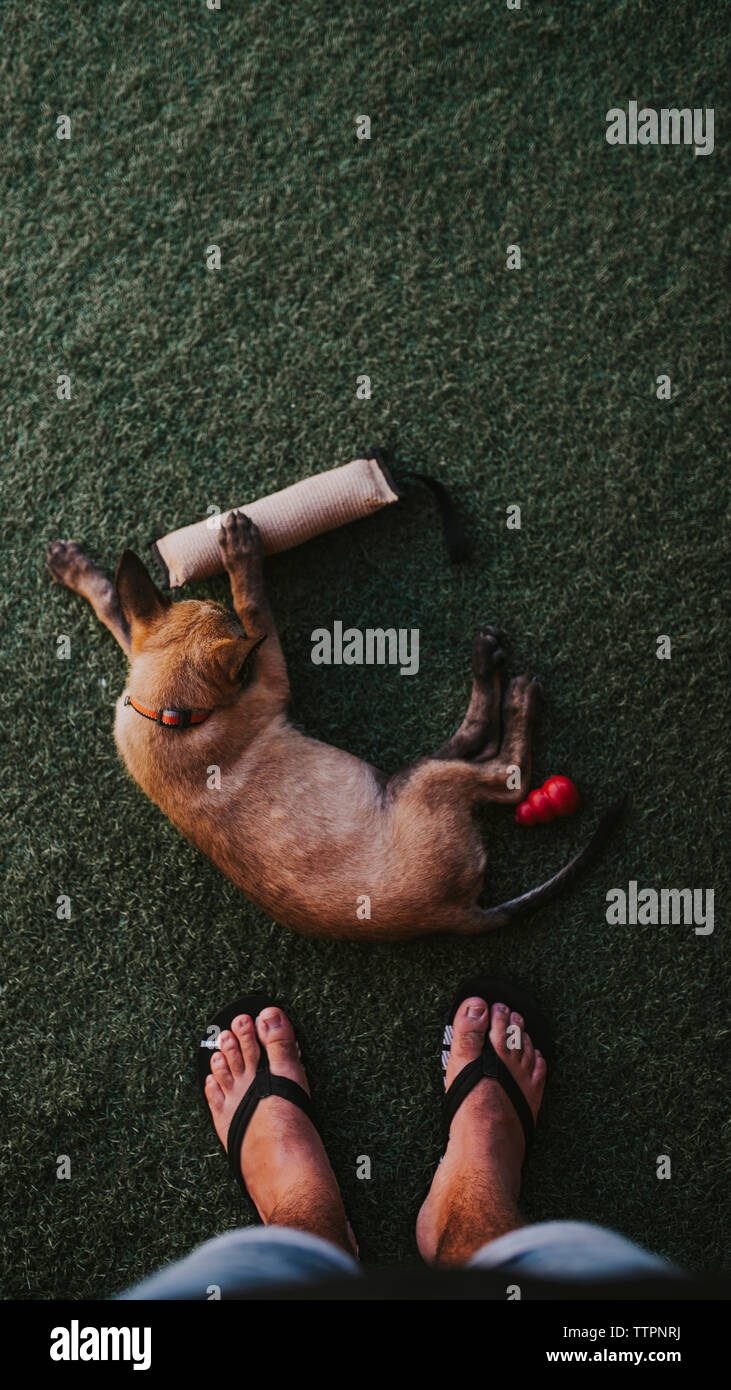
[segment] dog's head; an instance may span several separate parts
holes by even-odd
[[[126,549],[120,559],[115,576],[115,588],[120,605],[129,624],[131,636],[130,662],[139,670],[147,668],[157,684],[169,682],[177,701],[202,708],[212,703],[224,703],[237,692],[244,677],[247,660],[258,641],[247,636],[237,615],[220,604],[206,600],[182,600],[174,603],[157,588],[138,556]]]

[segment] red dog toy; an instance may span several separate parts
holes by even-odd
[[[565,817],[573,814],[580,802],[578,790],[571,780],[563,776],[553,776],[546,781],[542,787],[531,792],[527,799],[519,804],[515,813],[515,819],[519,824],[531,825],[537,822],[547,823],[558,817]]]

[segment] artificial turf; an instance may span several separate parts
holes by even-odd
[[[325,1138],[365,1260],[377,1265],[415,1259],[414,1217],[438,1151],[439,1042],[443,1011],[462,975],[487,965],[527,981],[552,1015],[559,1051],[524,1188],[525,1216],[600,1221],[698,1271],[721,1266],[727,1173],[722,1150],[723,936],[728,886],[723,860],[728,708],[723,651],[723,222],[725,6],[707,0],[681,0],[662,11],[651,1],[526,0],[516,13],[499,0],[331,5],[325,0],[206,5],[105,0],[83,7],[33,2],[2,9],[2,321],[3,781],[3,1296],[105,1297],[219,1231],[255,1219],[230,1181],[193,1085],[197,1031],[209,1012],[245,988],[273,987],[300,1021]],[[427,494],[267,562],[268,582],[289,664],[297,718],[306,730],[391,770],[439,745],[459,722],[467,698],[471,629],[488,619],[510,634],[512,670],[537,670],[546,690],[533,778],[567,772],[584,794],[577,818],[527,831],[496,807],[481,817],[490,853],[486,898],[495,903],[541,881],[583,842],[609,798],[629,789],[635,801],[625,828],[580,887],[531,921],[482,939],[430,938],[397,945],[330,943],[294,935],[254,908],[176,832],[127,777],[112,743],[113,703],[125,680],[125,658],[87,606],[49,581],[42,554],[48,540],[74,535],[105,565],[174,527],[349,459],[375,440],[392,446],[398,470],[434,471],[455,490],[471,536],[469,561],[450,566]],[[609,148],[604,113],[634,98],[650,106],[715,107],[717,149],[706,158],[685,147]],[[310,632],[333,623],[420,628],[420,674],[402,679],[394,667],[317,667],[310,662]],[[605,893],[633,879],[642,886],[715,889],[716,930],[704,937],[686,925],[609,926]],[[372,117],[371,141],[355,140],[355,115]],[[196,586],[195,594],[226,598],[224,580]],[[506,271],[506,247],[521,245],[522,270]],[[56,140],[57,115],[72,117],[71,142]],[[205,248],[221,246],[222,270],[206,270]],[[522,506],[522,530],[506,529],[506,507]],[[657,635],[672,637],[672,660],[656,659]],[[356,399],[356,376],[371,375],[372,399]],[[656,399],[659,374],[671,376],[672,400]],[[671,1156],[672,1179],[657,1179],[657,1155]],[[71,375],[72,399],[57,399],[56,378]],[[58,634],[71,637],[71,660],[57,659]],[[60,894],[71,896],[71,921],[56,918]],[[371,1180],[355,1177],[362,1154],[372,1158]],[[61,1154],[71,1158],[71,1180],[55,1177]]]

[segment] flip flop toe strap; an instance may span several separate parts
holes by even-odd
[[[246,1187],[241,1172],[241,1149],[247,1128],[260,1101],[270,1095],[276,1095],[298,1106],[314,1124],[314,1112],[310,1096],[299,1084],[286,1077],[271,1073],[264,1057],[264,1065],[260,1062],[255,1078],[243,1097],[233,1116],[227,1138],[228,1162],[239,1185],[246,1193]]]
[[[467,1096],[484,1077],[497,1080],[504,1090],[515,1108],[524,1133],[526,1146],[525,1159],[531,1148],[535,1128],[531,1110],[519,1085],[495,1050],[489,1038],[486,1038],[483,1053],[464,1067],[458,1074],[444,1095],[443,1107],[444,1141],[446,1147],[452,1121],[459,1107]]]

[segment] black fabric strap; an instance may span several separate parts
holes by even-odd
[[[467,543],[464,528],[449,491],[439,480],[430,475],[419,473],[409,473],[404,476],[417,479],[430,489],[435,498],[441,516],[445,543],[450,559],[456,563],[465,559],[467,554]]]
[[[486,1037],[484,1050],[480,1057],[474,1059],[461,1070],[444,1095],[443,1106],[444,1141],[445,1147],[448,1140],[451,1123],[460,1105],[483,1077],[497,1080],[514,1106],[524,1132],[526,1147],[525,1158],[527,1158],[532,1144],[535,1126],[530,1108],[519,1085],[496,1052],[490,1039]]]
[[[266,1054],[262,1048],[256,1076],[240,1102],[232,1119],[227,1138],[227,1149],[229,1164],[239,1185],[246,1194],[247,1189],[241,1173],[241,1149],[246,1131],[260,1100],[270,1095],[276,1095],[298,1106],[314,1124],[314,1112],[310,1096],[299,1084],[286,1077],[271,1073]]]

